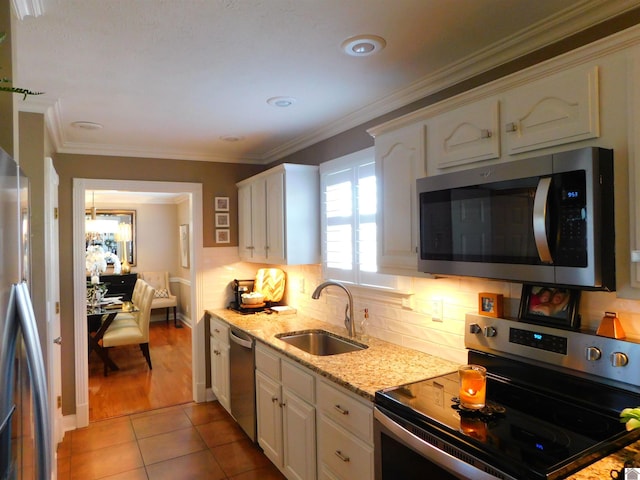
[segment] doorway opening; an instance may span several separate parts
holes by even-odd
[[[76,427],[83,427],[89,424],[88,337],[85,291],[86,286],[85,257],[85,194],[87,190],[106,190],[126,192],[162,192],[183,194],[188,197],[189,207],[189,279],[190,291],[188,304],[191,315],[191,345],[192,401],[201,402],[205,400],[205,388],[206,384],[204,362],[204,318],[197,318],[197,312],[203,312],[202,301],[201,269],[202,235],[202,185],[189,183],[86,179],[75,178],[73,184],[74,280],[74,324],[75,360]]]

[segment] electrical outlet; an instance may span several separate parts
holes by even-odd
[[[433,297],[431,301],[432,305],[431,313],[432,321],[435,322],[443,322],[443,300],[438,297]]]
[[[299,280],[298,286],[298,290],[300,294],[305,294],[306,292],[305,284],[305,280],[302,276]]]

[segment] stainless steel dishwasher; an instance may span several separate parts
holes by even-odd
[[[230,403],[232,415],[252,441],[256,442],[256,414],[255,391],[255,372],[254,341],[249,335],[233,327],[229,330],[230,346]]]

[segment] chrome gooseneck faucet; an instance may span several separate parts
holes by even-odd
[[[348,334],[351,338],[355,338],[356,334],[355,324],[354,320],[353,311],[353,299],[351,294],[349,290],[341,283],[334,281],[328,281],[319,285],[314,291],[312,295],[312,299],[318,299],[322,290],[329,286],[336,286],[344,290],[348,297],[348,303],[345,309],[345,318],[344,323],[347,330]]]

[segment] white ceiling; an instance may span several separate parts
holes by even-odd
[[[14,85],[46,93],[19,103],[20,110],[46,112],[55,148],[59,152],[235,162],[268,163],[418,99],[441,88],[568,35],[639,4],[636,0],[159,0],[15,0],[42,3],[44,14],[14,20]],[[361,34],[374,34],[386,38],[387,46],[379,55],[357,58],[344,55],[340,47],[345,38]],[[265,101],[274,96],[294,96],[298,101],[289,108],[274,108]],[[103,124],[100,130],[79,129],[70,125],[77,120]],[[243,137],[241,141],[231,142],[220,140],[224,136]]]

